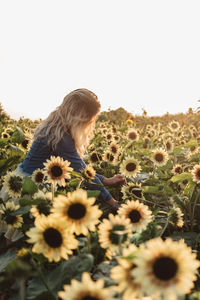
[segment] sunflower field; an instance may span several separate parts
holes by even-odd
[[[77,173],[70,167],[70,163],[59,157],[52,157],[44,163],[44,168],[36,170],[31,176],[24,176],[17,171],[18,164],[23,161],[32,144],[34,130],[41,121],[21,118],[17,121],[9,117],[0,106],[0,300],[52,299],[77,300],[107,300],[120,299],[124,300],[143,299],[200,299],[200,131],[199,112],[189,109],[187,113],[149,117],[144,109],[142,116],[134,116],[122,108],[100,114],[84,160],[88,167]],[[99,189],[92,181],[96,173],[112,179],[117,173],[125,176],[127,184],[106,187],[120,205],[118,210],[114,211],[109,205],[98,200]],[[90,182],[91,189],[86,188]]]

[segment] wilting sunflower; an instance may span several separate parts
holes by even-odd
[[[163,166],[167,163],[168,159],[168,155],[166,151],[161,148],[160,148],[158,149],[157,149],[153,151],[153,155],[152,159],[155,165],[159,166]]]
[[[200,164],[198,164],[194,166],[192,171],[191,172],[193,175],[193,180],[196,181],[199,185],[200,183]]]
[[[114,300],[112,290],[109,288],[104,288],[104,280],[102,279],[98,279],[98,280],[94,282],[91,278],[89,273],[85,272],[82,273],[82,278],[81,282],[74,279],[71,280],[71,284],[69,285],[63,285],[64,291],[59,291],[58,294],[61,299],[66,300]]]
[[[20,215],[13,215],[11,214],[20,208],[20,206],[19,205],[15,205],[13,201],[7,201],[4,207],[4,205],[1,205],[0,210],[1,217],[2,221],[6,223],[6,225],[10,228],[19,228],[22,226],[23,220],[22,216]]]
[[[129,156],[128,157],[124,159],[120,166],[120,172],[126,176],[129,177],[136,177],[137,173],[141,171],[141,168],[138,161],[135,159]]]
[[[21,195],[23,183],[23,178],[22,176],[18,174],[13,171],[12,172],[8,172],[4,177],[4,181],[3,186],[4,186],[6,191],[9,195],[10,196],[16,198],[20,197]]]
[[[122,194],[123,192],[123,197],[122,197],[124,200],[130,197],[130,196],[132,197],[136,196],[140,198],[143,198],[143,192],[142,194],[141,184],[140,184],[129,182],[128,184],[123,186],[121,190]]]
[[[179,207],[176,207],[175,204],[168,214],[170,217],[169,221],[171,224],[176,226],[180,228],[183,227],[184,223],[183,218],[182,218],[184,215]]]
[[[99,240],[100,244],[102,248],[109,249],[110,253],[114,254],[119,252],[119,246],[124,246],[128,244],[131,233],[132,233],[130,221],[129,219],[122,216],[117,215],[109,214],[108,219],[103,219],[102,223],[98,226]]]
[[[36,218],[35,223],[35,227],[29,229],[25,234],[30,238],[26,241],[33,244],[32,251],[39,254],[41,253],[51,262],[53,261],[58,262],[61,258],[68,259],[68,254],[72,254],[72,249],[76,249],[78,245],[78,241],[75,239],[74,235],[70,233],[66,225],[61,218],[55,218],[50,215],[47,217],[43,216]]]
[[[180,174],[183,172],[183,168],[182,165],[178,164],[177,164],[173,167],[172,172],[175,174],[173,175]]]
[[[194,285],[194,282],[197,278],[196,273],[200,264],[198,260],[196,260],[196,254],[192,253],[192,249],[185,244],[183,240],[176,242],[168,238],[164,242],[160,237],[158,238],[147,241],[145,245],[141,245],[139,250],[134,259],[137,266],[132,272],[135,277],[136,282],[140,283],[144,292],[150,296],[154,294],[159,297],[160,296],[166,299],[176,299],[176,296],[187,294],[189,293]]]
[[[95,177],[96,172],[92,166],[91,165],[87,165],[83,171],[82,172],[83,176],[89,181],[93,180]]]
[[[52,211],[55,217],[62,219],[72,233],[74,232],[78,235],[82,234],[87,235],[89,230],[94,232],[96,229],[95,225],[99,223],[99,217],[101,216],[102,212],[97,205],[94,205],[96,199],[93,197],[88,198],[85,190],[80,189],[72,192],[68,192],[66,196],[62,195],[58,195],[54,200]]]
[[[45,174],[45,173],[42,169],[38,168],[39,169],[36,169],[33,173],[31,177],[34,182],[38,184],[42,184],[44,182]]]
[[[180,125],[178,121],[173,121],[168,124],[169,128],[172,132],[176,132],[179,131],[180,127]]]
[[[129,129],[127,135],[128,140],[134,141],[138,141],[139,137],[139,135],[136,129]]]
[[[124,248],[122,251],[122,257],[118,257],[117,260],[119,264],[119,265],[111,269],[110,276],[117,284],[117,286],[113,286],[113,289],[120,293],[124,292],[123,293],[122,299],[125,300],[135,299],[137,297],[141,297],[144,295],[141,291],[141,286],[140,284],[135,282],[135,279],[133,275],[132,276],[132,271],[136,266],[132,259],[128,259],[125,257],[127,257],[134,254],[134,252],[138,251],[138,249],[134,244],[130,244],[128,248]]]
[[[68,166],[71,164],[66,159],[64,162],[63,158],[59,157],[60,156],[54,157],[56,156],[51,156],[49,161],[49,158],[44,164],[45,168],[44,169],[45,175],[49,178],[46,180],[54,185],[58,184],[61,186],[66,186],[65,178],[66,179],[70,179],[71,177],[70,172],[74,169]]]
[[[137,200],[136,201],[132,200],[129,200],[125,203],[127,204],[122,204],[118,210],[118,214],[121,216],[125,216],[123,217],[130,219],[131,224],[132,226],[132,230],[139,233],[146,229],[147,225],[151,222],[153,218],[151,210],[149,210],[148,206],[145,205]]]

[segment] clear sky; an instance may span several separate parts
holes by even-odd
[[[198,108],[200,93],[200,0],[78,0],[0,0],[0,100],[5,110],[12,118],[27,117],[33,119],[44,118],[61,103],[66,94],[76,88],[85,87],[96,93],[102,105],[102,110],[115,109],[121,106],[135,114],[142,114],[142,108],[146,108],[148,115],[161,115],[167,112],[171,113],[186,112],[189,107]]]

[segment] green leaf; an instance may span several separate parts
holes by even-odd
[[[69,172],[72,173],[70,174],[76,177],[80,177],[78,178],[82,177],[81,173],[73,171]]]
[[[77,187],[80,182],[80,179],[76,178],[71,180],[70,179],[69,186],[72,187]]]
[[[36,184],[27,176],[26,176],[23,184],[22,191],[22,195],[23,195],[27,194],[32,195],[38,191],[38,188]]]
[[[182,148],[178,147],[177,147],[173,149],[173,153],[174,155],[178,155],[182,153],[183,152]]]
[[[82,254],[84,255],[74,256],[69,259],[69,260],[60,262],[60,265],[50,272],[48,271],[44,272],[43,274],[48,285],[53,293],[55,294],[60,290],[62,290],[64,284],[69,284],[71,280],[71,279],[75,279],[80,280],[83,272],[89,272],[92,268],[94,259],[92,255],[88,254]],[[47,291],[46,287],[44,285],[40,279],[40,278],[36,277],[34,278],[28,282],[28,285],[26,297],[28,299],[34,299],[38,296]]]
[[[45,201],[45,200],[41,198],[31,199],[26,198],[23,198],[19,199],[19,202],[20,206],[28,206],[40,204],[41,202]]]
[[[89,199],[89,197],[93,197],[97,198],[99,196],[100,192],[99,190],[87,190],[87,195]]]
[[[142,188],[142,192],[145,193],[159,194],[161,192],[159,188],[159,186],[143,186]]]
[[[12,142],[17,143],[22,143],[24,141],[25,137],[25,136],[22,130],[17,125],[13,133],[12,138],[11,137]]]
[[[1,255],[0,256],[0,272],[4,271],[4,270],[10,262],[16,258],[16,251],[10,250],[7,251],[7,252]]]
[[[192,138],[191,140],[190,138],[190,142],[189,140],[185,145],[184,143],[184,147],[188,147],[187,148],[194,146],[198,146],[198,143],[196,139]]]
[[[8,149],[8,152],[11,157],[15,156],[24,157],[24,152],[19,148],[14,145],[10,145]]]
[[[193,176],[192,175],[191,173],[187,172],[184,173],[175,175],[169,180],[175,183],[176,182],[181,182],[185,180],[191,180]]]
[[[27,213],[28,211],[29,213],[30,207],[20,207],[20,208],[10,213],[10,215],[14,216],[18,215],[22,215]]]
[[[189,197],[191,196],[195,186],[196,186],[196,183],[193,181],[189,181],[184,190],[185,195]]]

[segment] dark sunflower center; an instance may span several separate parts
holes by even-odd
[[[8,138],[8,134],[6,133],[4,133],[3,136],[3,138]]]
[[[10,177],[9,182],[9,186],[11,190],[15,192],[19,192],[21,190],[22,186],[22,179],[18,176],[12,176],[14,177]]]
[[[196,174],[199,180],[200,178],[200,169],[198,170],[197,170]]]
[[[180,175],[181,171],[181,167],[176,167],[175,169],[175,173],[179,173]]]
[[[128,215],[128,216],[131,220],[132,223],[136,223],[141,219],[141,215],[139,211],[134,209],[130,211]]]
[[[166,256],[167,257],[161,257],[157,259],[156,260],[153,266],[153,271],[155,275],[158,279],[166,281],[171,279],[176,275],[178,268],[177,264],[174,259],[171,258]]]
[[[51,169],[51,173],[53,176],[54,177],[60,177],[61,176],[63,172],[61,167],[57,165],[53,166]]]
[[[78,220],[84,217],[86,213],[86,209],[84,205],[80,203],[76,203],[71,205],[70,206],[67,213],[70,218],[73,219]]]
[[[23,148],[27,149],[27,148],[29,141],[28,139],[25,139],[22,143]]]
[[[163,154],[159,153],[158,152],[155,156],[155,160],[158,162],[162,162],[164,159],[164,158]]]
[[[115,153],[117,152],[117,148],[113,146],[112,145],[111,150],[114,154]]]
[[[57,248],[61,246],[62,244],[62,236],[61,234],[57,229],[53,228],[50,227],[45,230],[43,234],[45,242],[51,247],[53,248]]]
[[[5,218],[6,223],[11,225],[15,224],[15,223],[17,219],[17,217],[15,216],[9,215],[8,214]]]
[[[126,170],[130,172],[134,171],[136,168],[136,164],[132,162],[130,164],[129,162],[126,166]]]
[[[129,134],[129,138],[133,140],[135,140],[137,136],[136,133],[132,132],[130,133]]]
[[[125,227],[124,225],[120,225],[116,224],[118,225],[114,225],[112,230],[110,231],[109,236],[110,240],[112,243],[113,244],[119,245],[120,241],[122,243],[126,241],[127,239],[127,234],[123,231],[125,231]]]
[[[91,161],[93,162],[97,162],[98,161],[98,157],[96,153],[93,153],[91,156]]]
[[[42,183],[44,178],[44,174],[42,172],[38,172],[35,177],[35,181],[38,183]]]
[[[99,298],[91,296],[87,295],[89,296],[85,295],[87,296],[82,296],[84,297],[79,300],[101,300]]]
[[[140,198],[142,197],[142,192],[140,188],[134,187],[130,187],[129,190],[129,192],[136,196]]]
[[[112,137],[112,135],[108,134],[107,137],[107,139],[111,139]]]
[[[93,176],[91,172],[92,171],[87,170],[86,173],[88,176],[88,177],[92,177]]]
[[[50,207],[44,202],[40,203],[37,205],[37,207],[39,214],[43,214],[47,216],[50,214]]]
[[[114,156],[110,153],[107,153],[107,159],[112,162],[114,160]]]
[[[172,126],[173,129],[175,129],[179,126],[175,123],[173,123]]]

